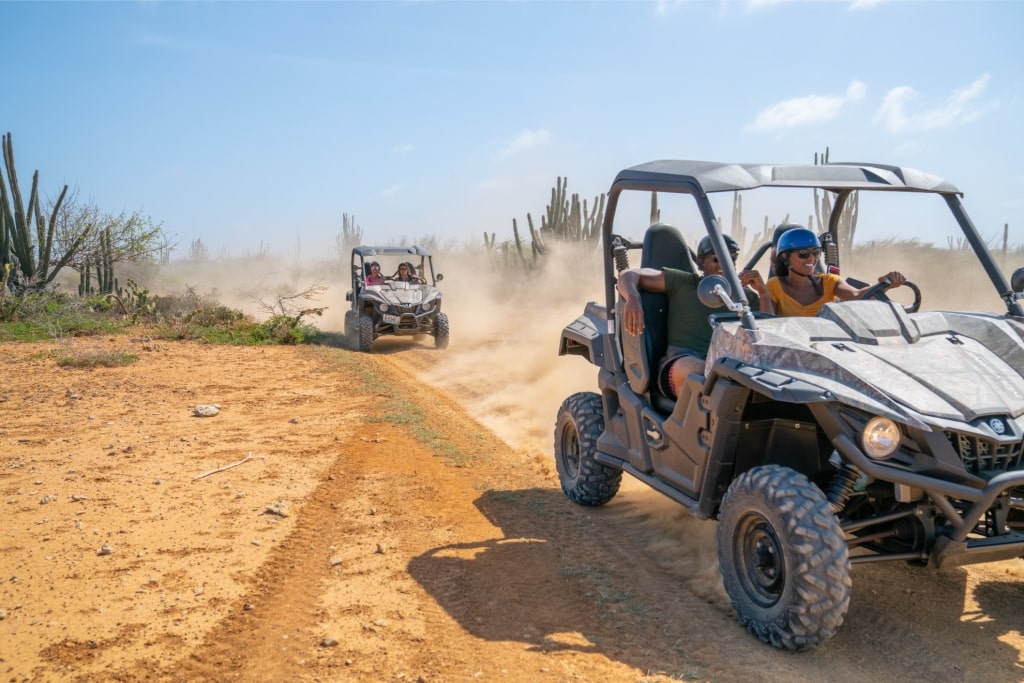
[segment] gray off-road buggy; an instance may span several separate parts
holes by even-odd
[[[718,561],[725,587],[740,620],[757,638],[778,647],[804,651],[831,638],[842,624],[851,594],[851,565],[885,560],[939,568],[1024,557],[1024,314],[1020,302],[1024,271],[1015,272],[1010,283],[964,209],[958,188],[940,178],[905,168],[870,164],[746,165],[688,161],[656,161],[620,171],[610,188],[603,230],[604,305],[593,302],[563,331],[558,353],[582,356],[598,367],[598,391],[573,394],[559,408],[555,432],[555,457],[562,489],[569,499],[581,505],[600,506],[616,496],[623,471],[686,507],[697,518],[717,519]],[[821,221],[826,268],[837,272],[842,252],[842,276],[858,287],[896,269],[917,284],[884,291],[884,283],[869,288],[859,300],[826,304],[816,317],[776,317],[749,311],[717,217],[732,210],[734,238],[754,200],[766,202],[764,216],[809,206]],[[667,300],[663,294],[642,292],[646,328],[639,337],[621,331],[615,279],[639,249],[639,266],[697,271],[683,229],[694,239],[708,234],[725,274],[701,279],[700,294],[705,306],[726,306],[725,313],[710,316],[714,330],[704,373],[689,375],[677,401],[660,390],[655,368],[666,347]],[[671,221],[662,222],[669,200],[673,201]],[[944,307],[924,311],[922,302]],[[639,229],[641,241],[627,238]],[[779,192],[787,201],[772,204]]]
[[[359,246],[352,249],[351,262],[352,289],[347,292],[346,299],[352,307],[345,313],[345,331],[348,338],[354,341],[361,352],[372,353],[374,341],[382,335],[407,336],[418,338],[428,335],[434,336],[435,348],[444,349],[449,345],[449,321],[446,313],[441,311],[442,295],[437,285],[443,278],[442,274],[434,272],[431,252],[419,247],[387,247]],[[371,263],[379,266],[380,282],[373,284],[366,284],[371,272]],[[402,265],[409,270],[412,280],[406,281],[399,280],[399,269]]]

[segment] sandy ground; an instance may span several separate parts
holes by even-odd
[[[570,504],[559,491],[549,450],[555,407],[589,372],[580,359],[554,359],[581,373],[569,382],[516,349],[520,361],[481,371],[480,356],[494,353],[494,344],[461,341],[456,327],[449,351],[401,340],[381,340],[373,357],[338,348],[238,348],[103,337],[56,344],[0,344],[0,512],[0,681],[880,681],[1024,681],[1024,562],[1018,560],[963,569],[921,570],[897,564],[857,565],[853,570],[853,600],[844,626],[834,640],[807,654],[786,653],[765,646],[741,629],[723,594],[715,563],[714,523],[694,520],[665,499],[628,482],[615,501],[598,510]],[[125,368],[68,371],[57,366],[56,356],[110,351],[136,352],[140,361]],[[203,403],[221,406],[215,417],[195,417],[192,408]]]

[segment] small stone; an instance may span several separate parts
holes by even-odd
[[[333,567],[340,565],[343,563],[343,559],[339,558],[333,558],[330,562],[330,566]]]
[[[220,406],[217,404],[208,404],[204,405],[197,405],[192,408],[193,415],[199,417],[212,417],[218,414],[220,410]]]
[[[338,645],[338,641],[336,639],[326,636],[325,636],[320,643],[321,647],[333,647]]]
[[[387,552],[387,548],[388,547],[383,544],[378,543],[376,547],[376,554],[384,554]]]
[[[289,419],[289,423],[292,424],[296,424],[299,422],[298,418],[293,417]]]
[[[254,609],[254,605],[250,603],[245,603],[243,606],[243,610],[246,611],[250,611]]]
[[[97,554],[97,555],[102,556],[111,555],[114,551],[112,547],[108,543],[104,543],[101,547]]]
[[[40,505],[45,505],[53,501],[55,499],[51,496],[49,495],[45,495],[39,502]]]
[[[264,508],[264,514],[272,514],[284,518],[289,516],[288,504],[283,501],[278,501],[275,503]]]

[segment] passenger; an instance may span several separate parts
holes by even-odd
[[[804,227],[795,227],[782,234],[778,241],[777,250],[778,254],[774,264],[775,275],[767,281],[767,290],[776,314],[780,316],[815,316],[827,302],[855,300],[874,285],[856,288],[837,274],[819,272],[816,267],[822,251],[821,244],[816,234]],[[879,283],[888,283],[885,290],[903,285],[907,278],[899,272],[893,271],[878,278]]]
[[[369,271],[370,274],[366,277],[365,281],[368,286],[379,285],[383,284],[386,280],[380,271],[380,264],[374,261],[368,265]]]
[[[667,293],[669,302],[668,345],[665,356],[659,360],[658,371],[659,385],[670,392],[673,399],[677,397],[688,374],[704,372],[705,360],[712,334],[708,316],[714,313],[728,312],[725,307],[710,308],[701,303],[697,294],[697,285],[701,277],[723,273],[708,236],[698,243],[697,264],[703,276],[675,269],[633,269],[620,273],[616,286],[625,301],[622,317],[623,328],[628,334],[641,335],[644,329],[643,313],[638,290]],[[769,313],[773,312],[764,281],[758,271],[752,270],[739,273],[750,308]],[[738,257],[739,247],[731,237],[723,235],[733,261]]]

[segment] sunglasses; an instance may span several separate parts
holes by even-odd
[[[808,259],[812,257],[819,258],[821,254],[821,248],[812,248],[810,249],[799,250],[796,254],[800,259]]]

